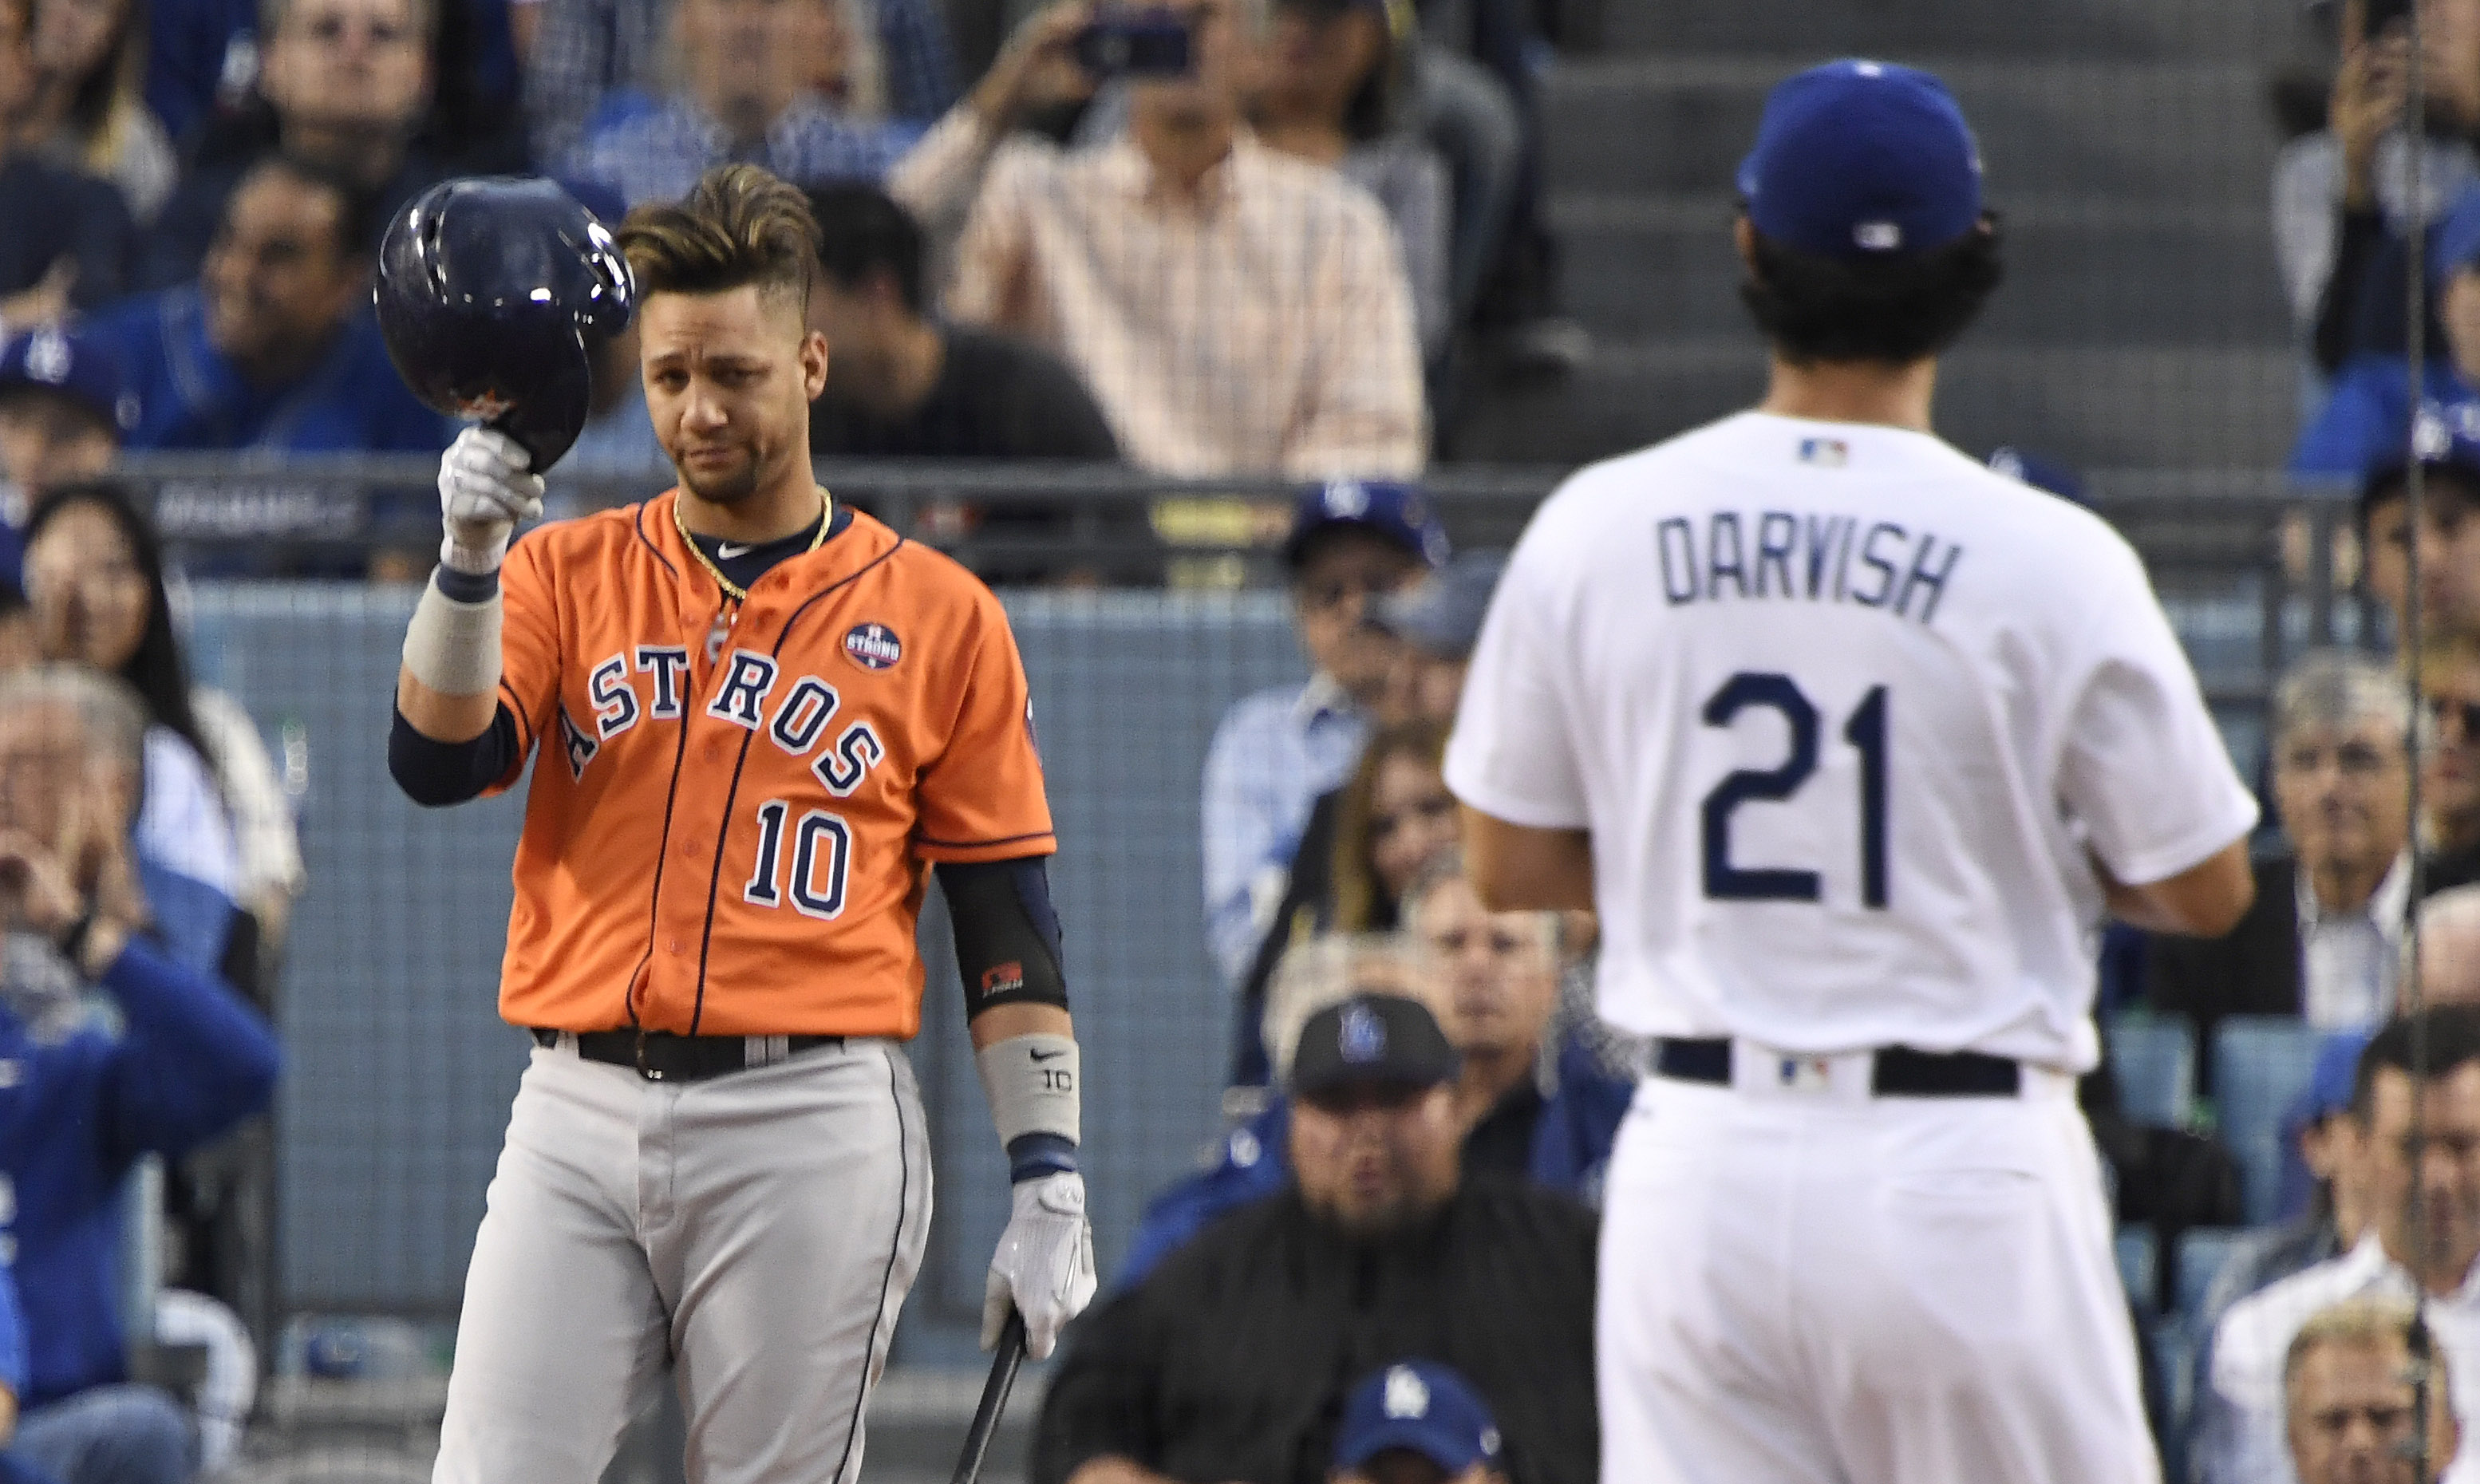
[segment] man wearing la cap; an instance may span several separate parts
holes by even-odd
[[[1454,1369],[1429,1361],[1408,1361],[1387,1368],[1357,1386],[1347,1402],[1328,1484],[1504,1484],[1507,1476],[1500,1466],[1503,1440],[1488,1407]]]
[[[2150,1484],[2159,1477],[2093,1142],[2073,1094],[2097,1059],[2091,940],[2105,908],[2156,932],[2225,932],[2253,895],[2243,842],[2257,816],[2135,552],[2094,515],[1981,466],[1930,432],[1938,355],[1966,329],[2000,278],[1996,219],[1983,211],[1977,144],[1938,79],[1893,64],[1843,61],[1799,73],[1774,90],[1739,179],[1743,296],[1770,345],[1770,389],[1758,408],[1575,475],[1540,508],[1511,557],[1475,651],[1445,774],[1462,803],[1470,874],[1488,907],[1599,910],[1598,1011],[1619,1032],[1656,1038],[1654,1065],[1617,1139],[1606,1187],[1596,1336],[1605,1470],[1635,1484],[1902,1480],[1906,1484]]]
[[[0,476],[7,484],[0,496],[0,576],[14,577],[22,563],[20,532],[33,504],[50,488],[101,474],[117,456],[121,438],[135,422],[138,411],[116,354],[107,346],[75,329],[44,328],[12,338],[0,349]]]
[[[2467,431],[2432,405],[2412,427],[2371,453],[2362,473],[2357,514],[2368,589],[2403,623],[2406,617],[2410,527],[2407,478],[2415,449],[2424,476],[2421,540],[2422,619],[2429,637],[2480,632],[2480,427]]]
[[[1314,673],[1305,683],[1262,691],[1233,704],[1220,724],[1206,758],[1202,793],[1204,888],[1209,943],[1229,984],[1241,985],[1280,899],[1314,801],[1340,785],[1360,755],[1370,712],[1384,695],[1395,643],[1362,622],[1372,599],[1401,589],[1448,559],[1448,539],[1427,498],[1414,485],[1378,480],[1334,480],[1300,495],[1284,550],[1297,629]]]
[[[1592,1407],[1592,1220],[1580,1205],[1515,1181],[1465,1173],[1452,1088],[1460,1060],[1431,1011],[1408,997],[1361,992],[1308,1017],[1290,1066],[1292,1180],[1277,1194],[1228,1215],[1168,1258],[1143,1281],[1098,1305],[1066,1344],[1037,1424],[1031,1473],[1034,1484],[1160,1484],[1167,1480],[1324,1484],[1337,1452],[1347,1387],[1377,1369],[1419,1357],[1457,1368],[1493,1410],[1505,1434],[1502,1465],[1514,1484],[1586,1484],[1600,1475]]]

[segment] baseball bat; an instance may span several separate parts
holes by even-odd
[[[1026,1352],[1026,1329],[1021,1316],[1012,1306],[997,1343],[994,1361],[950,1484],[976,1484],[992,1439]]]

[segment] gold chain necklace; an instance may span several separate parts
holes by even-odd
[[[711,576],[728,598],[736,601],[745,601],[749,595],[747,589],[734,582],[705,551],[688,530],[681,514],[680,497],[676,495],[673,511],[675,526],[692,555]],[[821,515],[815,536],[802,554],[814,551],[822,544],[832,524],[832,496],[821,486],[815,486],[821,501]]]

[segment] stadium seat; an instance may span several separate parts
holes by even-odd
[[[2151,1126],[2185,1128],[2194,1100],[2195,1036],[2185,1017],[2125,1013],[2109,1020],[2105,1040],[2110,1066],[2118,1086],[2121,1111],[2131,1121]]]
[[[2232,1016],[2217,1027],[2212,1047],[2214,1087],[2221,1137],[2239,1167],[2245,1215],[2250,1224],[2263,1224],[2275,1218],[2283,1153],[2281,1126],[2284,1114],[2309,1084],[2318,1046],[2318,1035],[2300,1018],[2270,1016]]]
[[[2180,1236],[2177,1246],[2175,1300],[2178,1314],[2192,1332],[2213,1281],[2234,1251],[2251,1236],[2247,1228],[2190,1228]]]
[[[2157,1309],[2159,1294],[2159,1270],[2156,1233],[2152,1227],[2143,1225],[2123,1225],[2116,1231],[2115,1254],[2123,1284],[2129,1296],[2140,1314],[2151,1315]]]

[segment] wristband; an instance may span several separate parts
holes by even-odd
[[[1079,1047],[1072,1037],[1054,1034],[1029,1034],[1001,1040],[977,1051],[975,1060],[996,1130],[1013,1164],[1022,1159],[1028,1171],[1014,1178],[1030,1178],[1061,1168],[1072,1168],[1080,1133]]]
[[[1017,1184],[1057,1173],[1072,1173],[1078,1170],[1077,1144],[1056,1134],[1031,1132],[1007,1142],[1011,1183]]]
[[[402,652],[403,669],[430,690],[449,696],[489,695],[497,691],[502,672],[503,601],[495,581],[489,593],[478,601],[461,601],[444,589],[456,578],[443,569],[425,586],[408,627]]]

